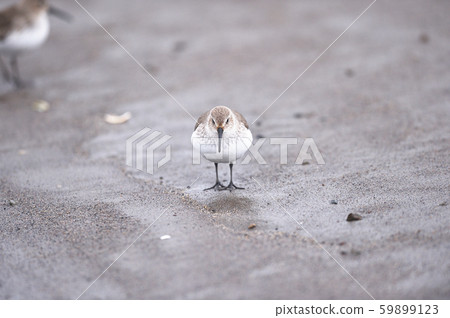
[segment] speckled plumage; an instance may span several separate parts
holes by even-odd
[[[11,6],[7,8],[0,11],[0,42],[5,40],[9,35],[15,31],[19,32],[28,27],[32,27],[37,17],[42,13],[47,11],[48,6],[45,0],[24,0],[17,4]]]

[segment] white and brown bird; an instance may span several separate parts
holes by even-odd
[[[208,160],[215,163],[216,177],[216,183],[211,187],[206,189],[224,190],[243,189],[234,185],[232,171],[233,166],[239,158],[243,156],[252,144],[252,135],[246,120],[241,114],[225,106],[217,106],[205,113],[198,119],[193,133],[191,139],[195,152],[201,154]],[[228,163],[230,168],[230,183],[226,186],[220,183],[218,175],[218,163]]]
[[[21,88],[24,84],[20,77],[17,62],[18,57],[23,53],[37,48],[45,42],[49,34],[50,27],[48,15],[51,14],[67,21],[71,21],[71,16],[65,12],[55,8],[49,5],[46,0],[22,0],[22,1],[0,11],[0,66],[4,79],[9,82],[12,81],[15,86]],[[11,70],[9,71],[5,63],[3,62],[2,57],[8,58],[10,62],[10,66]]]

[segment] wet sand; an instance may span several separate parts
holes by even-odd
[[[5,83],[0,83],[0,299],[75,299],[143,232],[147,230],[107,272],[81,296],[85,299],[378,299],[417,299],[446,298],[450,296],[449,168],[450,142],[450,78],[449,3],[445,1],[378,1],[251,127],[254,137],[313,137],[326,164],[294,165],[300,146],[291,146],[287,165],[279,165],[279,147],[265,142],[260,151],[268,164],[235,165],[235,182],[247,190],[231,192],[204,192],[214,181],[214,166],[207,162],[192,166],[190,136],[196,122],[71,0],[59,3],[76,17],[71,25],[53,19],[51,38],[40,50],[21,59],[22,76],[34,80],[34,87],[15,92]],[[371,2],[351,1],[315,1],[186,2],[154,3],[139,1],[129,8],[123,1],[86,3],[86,7],[195,118],[212,106],[223,104],[240,111],[251,124]],[[125,140],[146,126],[171,136],[172,160],[152,176],[125,165]],[[107,113],[119,114],[130,110],[134,118],[122,125],[108,125],[102,118]],[[50,111],[39,113],[32,108],[34,101],[43,99],[50,103]],[[346,222],[348,213],[360,214],[362,221]],[[222,180],[228,179],[228,171],[224,164],[219,172]],[[162,235],[171,235],[169,240],[159,240]]]

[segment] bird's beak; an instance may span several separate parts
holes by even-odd
[[[218,128],[217,129],[219,142],[218,147],[218,151],[220,154],[221,150],[221,144],[223,133],[223,129],[224,128],[220,127]]]
[[[64,11],[59,9],[52,6],[49,6],[48,13],[65,21],[66,22],[71,22],[73,19],[72,15]]]

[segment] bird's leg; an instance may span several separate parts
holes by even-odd
[[[11,77],[10,73],[3,60],[0,55],[0,66],[2,74],[3,77],[6,82],[10,82],[11,81]]]
[[[18,66],[17,60],[17,56],[12,56],[10,61],[12,77],[13,82],[16,88],[23,88],[25,85],[25,83],[21,80],[19,71]]]
[[[212,187],[204,189],[204,191],[213,189],[216,190],[220,190],[225,188],[226,187],[219,182],[218,169],[218,163],[215,163],[216,177],[216,183]]]
[[[244,189],[246,188],[239,187],[235,185],[234,184],[232,178],[232,172],[233,164],[230,163],[230,182],[227,187],[220,189],[221,190],[229,190],[231,191],[235,189]]]

